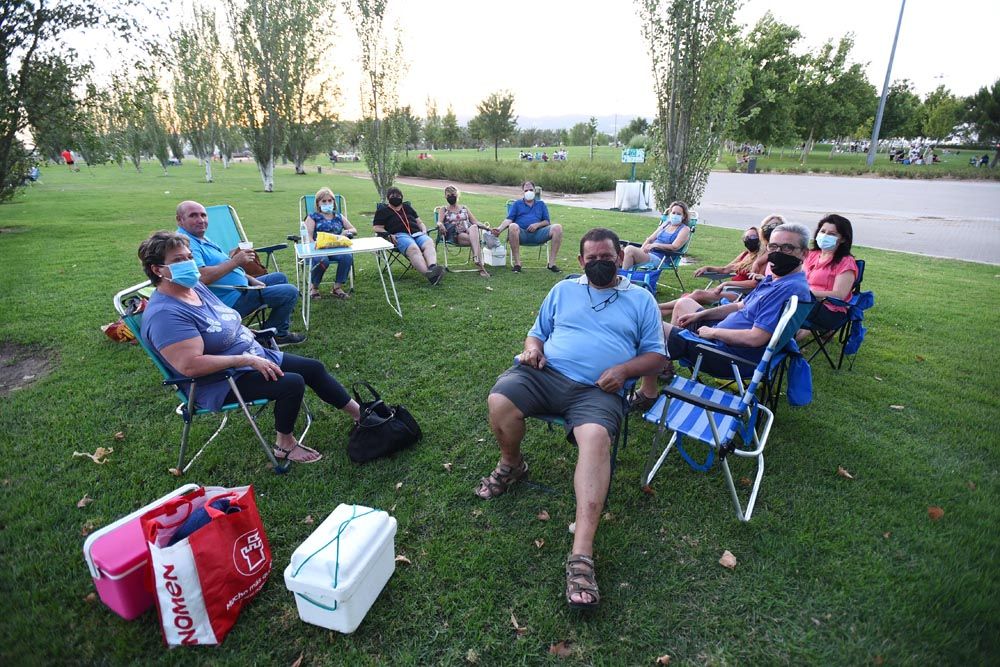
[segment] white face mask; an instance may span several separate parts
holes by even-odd
[[[523,193],[523,197],[525,201],[531,201],[535,198],[535,194],[533,190],[530,190]]]

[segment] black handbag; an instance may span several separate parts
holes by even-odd
[[[411,447],[423,436],[420,427],[407,409],[401,405],[390,406],[385,403],[375,389],[368,382],[356,382],[353,386],[354,397],[360,407],[360,420],[351,431],[348,443],[349,458],[356,463],[363,463],[385,456],[391,455],[400,450]],[[364,401],[359,394],[359,387],[365,387],[374,399],[370,401]]]

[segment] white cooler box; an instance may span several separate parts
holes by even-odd
[[[294,594],[300,618],[306,622],[344,633],[351,633],[358,627],[395,569],[394,539],[397,523],[388,513],[363,506],[340,504],[295,551],[284,574],[286,588]]]

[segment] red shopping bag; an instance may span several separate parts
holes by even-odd
[[[199,488],[172,500],[142,516],[140,520],[150,555],[151,579],[148,583],[155,596],[165,642],[168,646],[219,644],[234,625],[243,606],[259,592],[268,579],[272,565],[271,552],[256,505],[252,486],[228,489],[216,487]],[[174,540],[179,530],[187,536]],[[225,506],[226,512],[217,508]]]

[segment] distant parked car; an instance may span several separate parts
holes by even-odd
[[[244,149],[240,150],[232,152],[232,158],[251,158],[251,151]]]
[[[360,156],[355,153],[340,153],[336,159],[341,162],[357,162],[361,160]]]

